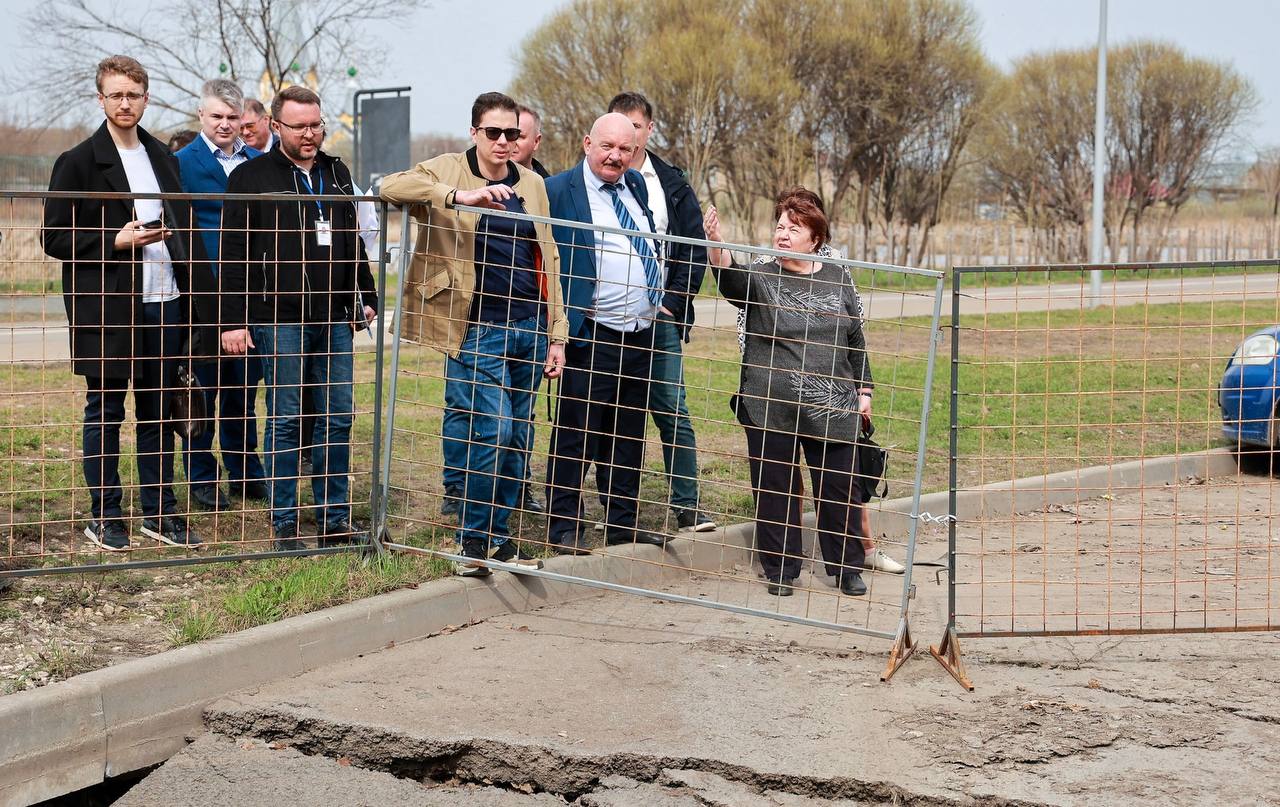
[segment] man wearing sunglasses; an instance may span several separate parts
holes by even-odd
[[[486,558],[529,566],[540,565],[511,541],[508,518],[519,505],[532,437],[533,402],[541,379],[560,376],[568,327],[560,297],[559,255],[549,227],[524,220],[457,210],[460,205],[548,217],[549,207],[542,178],[513,161],[520,132],[517,103],[497,92],[481,94],[473,103],[470,134],[474,146],[466,152],[440,155],[382,180],[381,198],[397,205],[409,205],[419,224],[415,253],[404,285],[402,336],[446,352],[445,473],[459,479],[452,493],[459,503],[458,543],[466,560],[458,565],[459,575],[484,575],[489,570],[477,562]]]
[[[312,389],[317,413],[312,483],[316,511],[317,545],[324,547],[364,541],[365,533],[351,524],[349,491],[350,435],[353,418],[353,331],[375,318],[378,300],[362,242],[351,176],[341,160],[321,150],[326,130],[318,95],[297,84],[280,91],[272,102],[272,119],[280,147],[237,166],[228,179],[227,194],[289,194],[297,199],[225,202],[220,278],[222,347],[229,355],[240,356],[255,348],[262,359],[268,414],[264,451],[271,496],[274,550],[285,551],[304,549],[298,533],[299,434],[303,384]],[[350,201],[323,201],[322,195],[350,196]]]

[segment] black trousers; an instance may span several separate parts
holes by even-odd
[[[802,449],[809,468],[816,503],[818,536],[827,574],[839,579],[844,573],[860,571],[865,561],[865,551],[861,543],[860,494],[854,475],[854,445],[757,427],[744,421],[747,439],[753,496],[756,507],[756,546],[767,581],[792,580],[799,575],[803,553],[801,530],[803,486],[800,474],[800,453]]]
[[[180,509],[172,488],[173,476],[174,431],[168,414],[171,397],[176,386],[181,336],[182,311],[179,300],[143,304],[145,324],[135,330],[133,387],[136,422],[136,464],[139,480],[139,499],[144,516],[173,515]],[[121,425],[125,416],[125,400],[130,384],[130,379],[88,377],[82,436],[83,469],[90,495],[92,513],[95,519],[113,519],[122,517],[122,492],[119,471]]]
[[[606,508],[605,523],[612,528],[632,528],[636,526],[649,386],[653,357],[653,329],[624,333],[587,321],[592,328],[587,342],[571,342],[566,349],[566,364],[559,388],[554,429],[551,436],[546,481],[547,486],[549,538],[554,543],[574,543],[584,530],[582,484],[590,460],[598,464],[597,479]]]

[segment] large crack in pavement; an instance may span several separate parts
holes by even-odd
[[[205,721],[210,731],[230,738],[248,738],[306,755],[341,760],[346,764],[421,783],[494,786],[526,793],[546,793],[582,807],[606,807],[617,804],[682,804],[724,807],[746,805],[745,793],[760,805],[798,804],[900,805],[904,807],[1039,807],[1044,803],[994,797],[958,799],[912,792],[896,784],[866,781],[846,776],[827,778],[770,772],[707,757],[650,755],[637,753],[572,754],[542,746],[479,737],[423,738],[369,725],[341,723],[281,710],[250,709],[207,712]]]

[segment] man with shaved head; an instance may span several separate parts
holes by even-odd
[[[552,218],[629,231],[627,234],[560,226],[552,226],[560,252],[563,293],[570,331],[547,467],[549,541],[560,554],[583,554],[590,551],[586,543],[580,490],[589,457],[599,465],[597,478],[605,504],[605,541],[607,545],[640,543],[663,545],[667,537],[636,529],[647,401],[653,361],[654,323],[674,310],[683,310],[687,296],[688,277],[666,277],[669,272],[662,265],[662,244],[650,236],[655,230],[644,177],[628,168],[638,145],[632,121],[619,112],[601,116],[583,140],[584,160],[546,182]],[[669,271],[676,276],[690,270],[684,265],[673,267]]]

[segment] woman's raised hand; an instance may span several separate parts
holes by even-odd
[[[704,216],[704,230],[708,240],[723,242],[717,210],[714,206],[710,206],[707,210]]]

